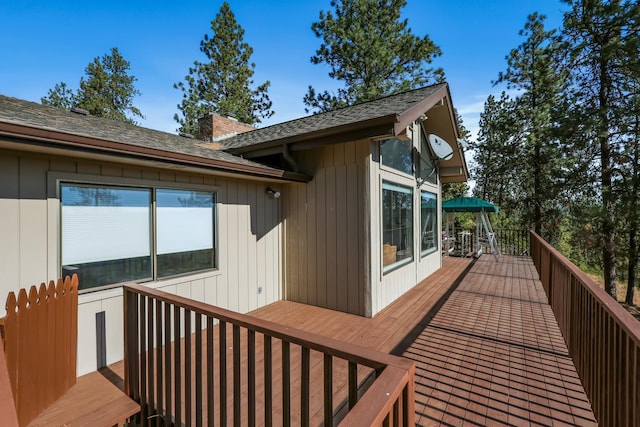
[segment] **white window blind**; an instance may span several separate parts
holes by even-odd
[[[157,229],[157,251],[158,255],[207,249],[212,249],[214,245],[214,240],[213,226],[214,222],[213,203],[213,194],[191,191],[158,189],[156,193],[157,201],[156,213]]]
[[[149,256],[151,255],[150,214],[150,191],[143,189],[131,189],[71,186],[64,185],[62,191],[62,265],[68,265]]]

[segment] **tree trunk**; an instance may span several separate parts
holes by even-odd
[[[637,220],[634,219],[633,223],[630,227],[629,232],[629,252],[628,271],[627,290],[625,299],[625,303],[632,305],[634,304],[634,292],[636,277],[635,278],[638,261],[638,256],[637,237],[638,227]]]
[[[607,70],[607,61],[602,57],[604,53],[600,52],[599,70],[600,74],[599,85],[599,131],[598,136],[601,154],[601,162],[602,220],[603,254],[603,269],[605,289],[613,298],[617,300],[616,274],[615,233],[615,225],[614,221],[615,215],[614,198],[612,192],[612,180],[611,153],[609,128],[610,120],[607,113],[609,94],[611,84]]]
[[[541,206],[542,202],[541,198],[542,194],[541,183],[541,144],[538,138],[536,136],[534,143],[535,147],[534,162],[534,231],[540,236],[542,236],[542,211]],[[548,236],[544,236],[547,240],[548,240]]]
[[[631,198],[629,208],[629,234],[628,232],[629,253],[627,287],[625,302],[630,305],[634,305],[634,294],[636,278],[636,274],[639,258],[638,242],[639,212],[638,202],[640,190],[640,139],[636,133],[633,149],[633,170],[631,192]],[[635,127],[638,132],[638,117],[636,116]]]

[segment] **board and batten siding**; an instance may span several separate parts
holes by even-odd
[[[149,286],[243,313],[282,299],[281,243],[282,229],[279,200],[269,197],[265,191],[267,186],[282,188],[264,182],[236,179],[205,174],[187,173],[166,169],[5,150],[0,151],[0,299],[4,299],[9,292],[57,278],[60,273],[60,204],[57,195],[57,182],[60,178],[94,183],[162,186],[213,191],[217,193],[217,223],[218,269],[145,283]],[[122,292],[121,287],[79,294],[78,327],[78,375],[96,370],[96,313],[105,311],[107,364],[123,359],[123,343]]]
[[[314,177],[308,184],[287,184],[282,194],[283,215],[285,229],[284,250],[284,265],[285,297],[288,300],[369,317],[368,278],[368,236],[367,232],[368,194],[368,183],[366,173],[370,159],[370,141],[365,140],[331,145],[294,153],[294,157],[301,171]]]

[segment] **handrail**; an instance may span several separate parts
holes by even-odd
[[[591,401],[595,416],[602,425],[640,426],[640,323],[590,278],[563,255],[535,233],[531,231],[531,254],[549,301],[585,390]]]
[[[392,425],[414,425],[414,363],[400,357],[378,352],[238,313],[137,284],[126,284],[124,290],[125,330],[125,392],[142,406],[141,424],[159,418],[189,425],[192,419],[219,418],[220,424],[226,424],[229,417],[238,425],[246,416],[249,425],[255,425],[257,406],[264,406],[264,424],[269,425],[275,413],[281,416],[283,425],[290,425],[293,412],[303,426],[323,415],[325,424],[334,424],[342,419],[344,425],[373,425],[388,422]],[[263,393],[256,398],[256,378],[263,376]],[[299,413],[291,408],[292,393],[299,397]],[[256,335],[264,337],[262,345],[256,345]],[[275,362],[281,363],[281,373],[274,371]],[[261,358],[264,366],[257,367],[255,362]],[[280,341],[281,349],[273,345],[275,340]],[[233,380],[229,387],[226,380],[230,375]]]

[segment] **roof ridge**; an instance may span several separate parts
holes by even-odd
[[[226,139],[222,141],[226,150],[234,150],[263,143],[269,140],[278,140],[289,136],[306,134],[321,129],[326,129],[360,121],[364,121],[393,113],[401,114],[409,110],[416,102],[412,102],[412,94],[429,91],[425,98],[446,86],[448,82],[444,81],[393,94],[320,113],[313,114],[255,129]]]
[[[447,81],[443,81],[429,85],[416,88],[401,92],[390,94],[370,100],[358,102],[351,105],[349,105],[323,112],[316,113],[277,123],[272,124],[268,126],[256,128],[252,130],[234,136],[233,138],[248,134],[257,131],[268,129],[276,126],[280,126],[284,124],[291,123],[301,120],[324,115],[326,114],[339,112],[343,110],[370,103],[381,101],[390,98],[411,93],[441,85],[446,85]]]

